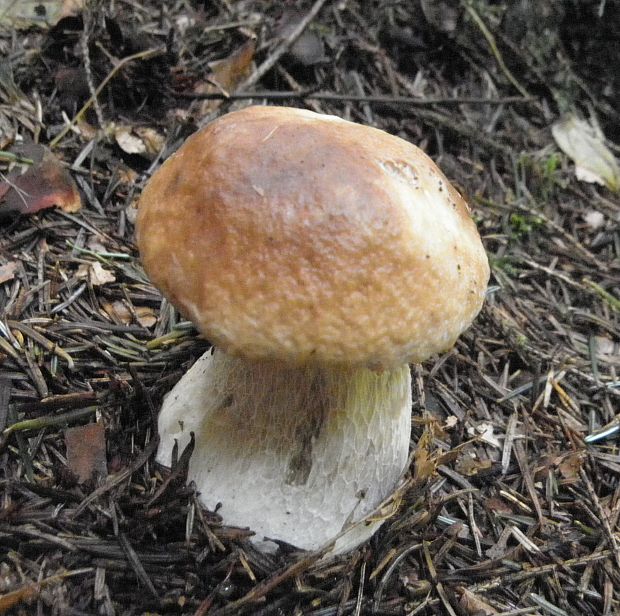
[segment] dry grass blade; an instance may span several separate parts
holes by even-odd
[[[255,72],[246,79],[239,87],[240,90],[244,90],[261,80],[276,64],[301,35],[306,28],[317,15],[327,0],[316,0],[311,8],[307,13],[296,25],[287,36],[265,60],[265,61],[258,66]]]
[[[253,604],[258,601],[275,588],[284,582],[303,573],[320,560],[325,554],[330,546],[328,546],[324,551],[319,550],[299,559],[297,562],[277,572],[265,580],[258,583],[251,590],[238,600],[234,601],[223,607],[212,612],[212,616],[228,616],[234,614],[240,614],[249,609],[252,609]]]

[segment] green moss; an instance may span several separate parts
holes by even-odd
[[[489,254],[489,262],[493,270],[502,272],[508,276],[512,277],[516,277],[518,275],[518,271],[513,265],[510,259],[506,257],[494,257]]]
[[[531,215],[519,213],[514,213],[510,215],[509,222],[512,232],[513,239],[523,239],[544,225],[542,218]]]

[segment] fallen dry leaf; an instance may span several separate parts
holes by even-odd
[[[82,279],[88,279],[93,286],[102,286],[108,283],[115,282],[116,278],[111,271],[107,270],[97,261],[97,262],[81,264],[76,273],[76,277]]]
[[[137,154],[144,155],[148,158],[152,158],[158,155],[161,151],[165,143],[165,138],[152,128],[143,127],[118,126],[114,128],[114,136],[117,143],[122,150],[129,154]]]
[[[157,317],[154,311],[147,307],[137,307],[135,310],[138,323],[144,327],[152,327],[157,321]]]
[[[212,74],[209,80],[225,92],[229,92],[245,78],[248,76],[254,56],[256,45],[255,41],[250,39],[228,57],[221,60],[215,61],[209,64]]]
[[[133,134],[131,126],[117,126],[114,131],[114,135],[116,142],[123,151],[129,154],[142,154],[146,152],[146,146],[140,137],[134,134]]]
[[[147,154],[152,157],[159,155],[165,144],[165,137],[151,127],[135,127],[134,131],[143,142],[145,146]]]
[[[583,467],[583,453],[578,451],[563,456],[558,465],[561,474],[566,483],[576,483],[580,478],[580,472]]]
[[[84,141],[89,141],[97,138],[98,133],[98,129],[94,126],[82,118],[79,118],[73,127],[74,132],[82,137]],[[72,122],[63,111],[63,118],[66,123]]]
[[[453,428],[457,425],[459,420],[456,416],[452,415],[448,417],[447,418],[444,424],[444,429],[449,429]]]
[[[134,199],[125,209],[125,213],[128,221],[135,226],[136,222],[138,213],[138,200]]]
[[[552,126],[552,134],[559,148],[575,162],[575,172],[577,179],[591,183],[598,183],[606,186],[613,191],[618,191],[620,187],[620,168],[614,156],[604,143],[604,138],[599,129],[589,122],[572,115],[568,115],[557,122]]]
[[[464,613],[473,616],[490,616],[498,613],[497,610],[483,600],[472,592],[462,586],[461,588],[457,589],[457,594],[460,594],[459,606]]]
[[[511,514],[513,511],[512,507],[502,499],[498,497],[490,497],[485,500],[485,505],[487,509],[493,513]]]
[[[212,72],[209,78],[209,82],[198,82],[194,87],[194,94],[205,94],[222,92],[226,94],[231,93],[250,73],[256,47],[255,41],[251,39],[226,58],[209,63],[209,67]],[[205,115],[217,109],[222,103],[218,100],[204,100],[200,107],[200,114]]]
[[[105,430],[102,424],[98,423],[87,424],[87,425],[70,428],[65,431],[65,440],[67,451],[67,463],[69,468],[76,477],[80,483],[99,477],[105,477],[107,473],[106,448]]]
[[[11,261],[1,266],[0,267],[0,284],[12,280],[15,276],[18,267],[18,263],[15,261]]]
[[[124,302],[120,300],[112,302],[102,302],[102,306],[106,314],[116,323],[120,325],[128,325],[135,321],[132,313]],[[144,327],[152,327],[157,321],[156,313],[151,308],[139,306],[134,308],[135,317],[138,323]]]
[[[463,475],[468,476],[476,476],[479,472],[489,470],[492,466],[492,462],[487,459],[481,460],[472,453],[467,453],[457,459],[455,466],[455,470],[456,470]]]
[[[132,169],[123,167],[120,167],[117,171],[117,176],[121,184],[130,185],[135,183],[138,179],[138,173]]]
[[[102,306],[107,315],[116,323],[120,325],[126,325],[131,323],[133,319],[131,312],[124,302],[116,299],[114,302],[110,302],[102,301]]]
[[[11,213],[24,214],[32,214],[49,207],[56,206],[67,212],[75,212],[81,208],[81,200],[79,192],[70,174],[51,153],[46,152],[41,162],[36,163],[30,167],[21,175],[9,175],[5,181],[0,182],[0,217]]]
[[[620,348],[619,343],[607,336],[594,336],[594,340],[596,344],[596,353],[598,358],[609,361],[613,358],[620,358]]]
[[[431,429],[427,426],[418,441],[414,454],[414,484],[420,485],[433,476],[436,468],[436,463],[431,454],[433,438]]]

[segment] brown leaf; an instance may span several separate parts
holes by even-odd
[[[105,429],[101,423],[93,423],[82,426],[66,429],[65,434],[65,441],[67,449],[67,463],[69,468],[78,479],[80,483],[90,480],[97,476],[102,477],[107,476],[106,448]]]
[[[488,510],[494,513],[498,513],[509,514],[513,513],[513,509],[505,501],[498,497],[491,496],[485,499],[485,505]]]
[[[160,153],[165,143],[165,138],[152,128],[146,127],[134,127],[121,125],[114,128],[114,136],[117,143],[124,152],[131,154],[139,154],[151,159]]]
[[[428,479],[433,476],[436,467],[436,463],[432,458],[431,451],[433,439],[431,429],[427,426],[421,436],[417,444],[414,455],[414,483],[418,485],[424,482]]]
[[[489,470],[492,466],[492,462],[489,460],[481,460],[470,453],[466,453],[457,460],[456,466],[456,470],[463,475],[468,476],[473,476],[479,473],[479,472]]]
[[[241,82],[249,73],[254,55],[256,44],[254,40],[250,39],[238,49],[226,58],[210,63],[212,74],[210,80],[223,90],[229,92]]]
[[[117,171],[117,175],[118,179],[121,184],[130,185],[134,184],[138,179],[138,173],[132,169],[124,167],[120,167]]]
[[[136,307],[135,311],[138,323],[144,327],[152,327],[157,321],[157,316],[153,310],[147,307]]]
[[[102,301],[102,306],[104,310],[114,322],[120,325],[127,325],[133,323],[133,316],[131,311],[123,301],[119,300],[116,300],[112,302]]]
[[[15,276],[18,267],[18,263],[15,261],[10,261],[4,265],[0,266],[0,284],[12,280]]]
[[[472,592],[463,587],[456,590],[460,595],[459,606],[463,611],[466,614],[474,616],[490,616],[498,613],[496,609],[484,601]]]
[[[257,43],[251,39],[226,58],[209,63],[212,73],[209,77],[209,82],[200,82],[194,86],[194,93],[199,94],[205,94],[223,92],[227,94],[232,92],[250,73]],[[221,101],[215,100],[205,100],[201,106],[200,111],[202,115],[206,115],[221,105]]]
[[[115,281],[116,279],[114,275],[111,271],[107,270],[98,262],[92,262],[94,263],[81,264],[76,273],[76,277],[82,279],[88,279],[93,286],[101,286]]]
[[[159,155],[165,144],[165,137],[154,129],[150,127],[135,127],[134,131],[142,140],[146,149],[146,154],[152,157]]]
[[[561,457],[558,466],[560,472],[565,482],[563,483],[574,483],[579,479],[581,470],[583,466],[583,453],[578,451],[577,452],[573,452]]]
[[[123,151],[130,154],[142,154],[146,152],[146,146],[141,138],[133,133],[131,126],[117,126],[114,131],[114,135],[116,142]]]
[[[49,207],[56,206],[67,212],[75,212],[81,208],[81,199],[77,188],[70,174],[51,153],[46,153],[42,161],[31,166],[23,174],[15,176],[9,176],[6,181],[0,183],[0,217],[9,213],[32,214]]]

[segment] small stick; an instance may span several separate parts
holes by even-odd
[[[291,32],[276,48],[256,70],[256,71],[245,80],[240,87],[241,91],[255,84],[273,67],[296,41],[325,4],[326,0],[316,0],[309,12],[303,17]]]
[[[97,88],[92,96],[86,102],[73,118],[49,144],[49,148],[52,149],[57,146],[60,142],[73,127],[83,116],[90,107],[95,102],[96,98],[113,77],[127,64],[135,60],[141,59],[142,60],[149,59],[162,53],[161,49],[156,48],[154,49],[149,49],[124,57],[115,65]]]
[[[255,99],[280,100],[311,100],[341,102],[352,102],[382,104],[411,105],[416,106],[473,104],[480,105],[487,104],[496,106],[507,104],[528,102],[533,99],[516,96],[497,98],[475,97],[433,97],[429,98],[417,97],[382,95],[366,95],[342,94],[331,92],[318,92],[314,90],[304,90],[300,91],[291,90],[287,91],[241,91],[233,93],[216,92],[204,93],[177,94],[180,98],[196,100],[238,100]]]
[[[37,583],[27,583],[14,590],[6,592],[0,597],[0,613],[3,614],[22,603],[31,601],[35,598],[40,597],[41,589],[50,585],[60,583],[66,579],[75,576],[87,574],[95,570],[91,567],[68,571],[39,580]]]

